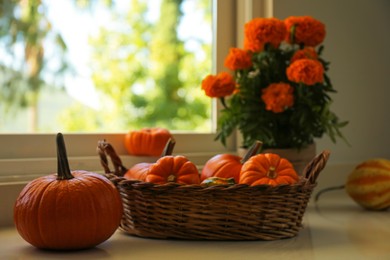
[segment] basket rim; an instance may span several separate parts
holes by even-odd
[[[118,172],[110,172],[106,171],[105,176],[113,182],[116,186],[124,183],[127,185],[152,188],[172,188],[181,187],[179,188],[188,187],[194,189],[209,189],[211,190],[219,188],[233,189],[242,188],[247,188],[251,187],[255,190],[260,189],[281,189],[285,187],[289,187],[293,188],[297,187],[314,186],[318,183],[316,181],[320,173],[325,166],[328,160],[330,153],[325,150],[314,158],[305,168],[302,175],[297,183],[291,184],[282,184],[274,186],[265,184],[251,186],[247,184],[243,184],[237,183],[233,185],[226,185],[222,184],[218,185],[208,186],[200,184],[181,184],[173,182],[169,182],[164,184],[159,184],[137,180],[127,179],[122,176],[118,176]]]
[[[167,187],[175,186],[173,187],[189,186],[191,187],[196,185],[202,187],[202,185],[196,184],[182,184],[174,183],[158,184],[150,183],[138,180],[130,180],[123,177],[128,170],[123,164],[112,145],[104,140],[100,140],[98,143],[97,149],[100,159],[101,164],[104,169],[104,174],[107,176],[112,176],[108,178],[115,183],[124,181],[132,183],[132,185],[146,185],[150,187]],[[273,186],[274,185],[260,185],[252,186],[250,187],[263,186],[271,187],[288,186],[302,186],[306,184],[316,184],[316,181],[320,173],[326,165],[330,155],[330,150],[324,150],[317,155],[308,163],[304,169],[302,174],[298,182],[293,184],[285,184]],[[107,155],[109,156],[114,166],[114,171],[111,171],[108,165]],[[235,187],[243,187],[247,185],[238,183],[233,185],[228,185]],[[117,177],[116,180],[111,174]],[[216,185],[213,187],[220,186],[222,185]]]
[[[153,190],[168,191],[174,189],[178,189],[196,191],[202,192],[205,191],[213,192],[214,191],[236,191],[240,190],[255,191],[272,192],[276,192],[286,190],[301,190],[312,189],[317,186],[317,182],[313,183],[309,182],[307,178],[301,177],[297,183],[293,184],[282,184],[274,186],[265,184],[257,185],[252,186],[247,184],[241,184],[237,183],[232,185],[226,184],[222,184],[210,186],[205,185],[193,184],[182,184],[171,182],[163,184],[159,184],[137,180],[126,179],[125,177],[115,175],[114,173],[107,173],[103,175],[110,180],[116,187],[127,187],[132,189],[147,190]]]

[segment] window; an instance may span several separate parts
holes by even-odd
[[[142,127],[159,126],[174,130],[190,130],[196,132],[210,132],[211,128],[210,118],[211,102],[202,92],[199,86],[201,79],[211,71],[211,43],[212,39],[211,14],[212,6],[209,0],[192,1],[188,0],[152,0],[110,1],[90,1],[83,4],[79,1],[31,1],[10,3],[8,10],[0,20],[9,30],[0,34],[0,52],[5,59],[0,60],[0,67],[5,77],[0,78],[0,119],[0,132],[36,133],[69,132],[121,132]]]
[[[49,174],[56,171],[55,146],[55,134],[21,134],[0,134],[0,142],[2,146],[0,150],[0,182],[14,182],[30,180],[38,176]],[[229,47],[236,45],[234,35],[241,35],[235,32],[236,28],[241,28],[244,21],[250,19],[255,13],[253,5],[263,1],[240,1],[214,0],[213,3],[217,11],[214,17],[214,36],[215,43],[213,53],[213,71],[223,71],[223,61]],[[84,134],[74,133],[64,134],[69,158],[72,169],[82,169],[94,171],[102,171],[96,151],[97,140],[105,139],[113,145],[123,160],[124,165],[132,165],[137,162],[148,160],[148,158],[143,158],[127,156],[123,144],[124,132],[120,133],[90,133]],[[225,148],[219,143],[214,141],[215,124],[211,133],[192,133],[188,131],[179,131],[173,132],[177,141],[175,153],[185,154],[197,164],[201,164],[212,155],[228,150],[232,151],[236,150],[236,138],[232,137]],[[219,107],[214,101],[213,106],[213,117],[215,118]]]

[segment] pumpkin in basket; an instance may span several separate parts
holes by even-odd
[[[256,154],[261,147],[262,143],[257,140],[243,157],[239,157],[241,156],[230,154],[218,154],[209,159],[205,164],[201,172],[201,182],[211,177],[230,178],[234,178],[234,180],[237,184],[239,181],[239,177],[240,173],[243,163],[247,161],[251,157]]]
[[[129,169],[127,171],[124,175],[123,177],[130,180],[136,180],[145,181],[147,172],[148,172],[150,167],[153,163],[143,162],[142,163],[138,163],[133,166]]]
[[[184,156],[180,155],[174,156],[164,156],[157,160],[154,164],[150,166],[149,170],[146,176],[146,182],[151,182],[157,184],[163,184],[171,182],[182,184],[200,184],[200,179],[199,172],[195,164],[193,163]]]
[[[126,178],[140,180],[157,184],[162,184],[170,182],[173,182],[181,184],[199,184],[200,182],[199,172],[195,164],[188,160],[185,156],[179,155],[178,156],[168,155],[163,156],[154,163],[141,163],[137,164],[132,167],[134,172],[131,173],[123,164],[112,145],[105,141],[98,141],[98,151],[101,163],[104,169],[107,174],[112,173],[108,165],[107,154],[111,157],[115,169],[114,173],[118,176],[123,176],[127,175]],[[175,143],[174,139],[172,137],[166,144],[165,153],[169,154],[172,153]]]
[[[294,169],[293,165],[286,159],[282,158],[278,155],[273,153],[267,153],[263,154],[260,154],[253,156],[246,162],[244,164],[241,169],[239,183],[242,184],[247,184],[251,186],[260,185],[268,185],[275,186],[283,184],[292,184],[297,183],[299,179],[298,175]]]
[[[24,187],[17,199],[14,208],[14,222],[17,230],[24,240],[36,247],[44,249],[67,250],[82,249],[92,247],[105,241],[112,235],[119,226],[123,211],[122,202],[118,190],[107,178],[99,174],[80,170],[70,171],[62,134],[58,133],[57,138],[57,151],[58,169],[57,174],[41,177],[32,181]]]
[[[136,180],[145,181],[146,179],[147,174],[150,168],[154,163],[142,162],[134,165],[129,169],[128,169],[124,175],[125,179]],[[174,147],[176,143],[174,139],[170,138],[166,144],[164,149],[160,157],[169,156],[167,155],[172,155]]]
[[[152,128],[145,128],[138,130],[133,130],[128,132],[125,136],[125,142],[124,140],[125,147],[129,154],[133,155],[146,156],[160,156],[168,140],[173,137],[172,136],[168,129],[157,127]]]

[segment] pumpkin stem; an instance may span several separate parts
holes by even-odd
[[[176,142],[174,138],[172,136],[167,142],[162,153],[160,157],[163,157],[168,155],[172,155]]]
[[[247,152],[243,157],[241,160],[241,164],[243,164],[258,152],[262,145],[262,142],[256,140],[253,145],[249,148]]]
[[[177,177],[173,174],[172,174],[168,176],[167,181],[168,182],[175,182],[176,178]]]
[[[74,178],[71,172],[68,161],[65,144],[63,136],[61,133],[58,133],[56,137],[57,153],[57,180],[68,180]]]
[[[277,177],[276,168],[274,166],[270,166],[269,171],[267,173],[267,177],[271,179],[275,179]]]

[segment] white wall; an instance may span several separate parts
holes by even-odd
[[[274,0],[274,16],[282,20],[288,16],[309,15],[325,23],[327,34],[324,44],[325,48],[323,55],[325,59],[331,62],[329,74],[333,84],[338,93],[331,97],[335,100],[332,109],[340,118],[350,121],[349,125],[342,130],[352,146],[346,145],[341,139],[335,145],[326,137],[317,141],[317,150],[330,149],[332,153],[330,162],[337,163],[355,163],[369,158],[382,157],[390,159],[390,0],[377,0],[373,1],[363,0]]]

